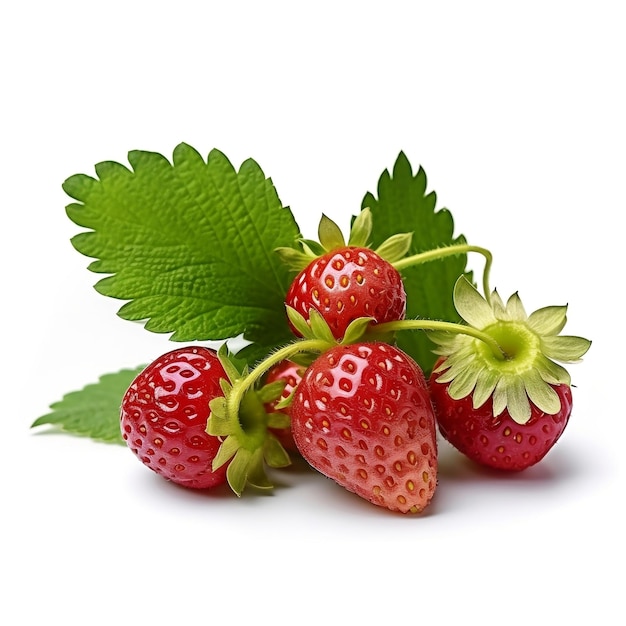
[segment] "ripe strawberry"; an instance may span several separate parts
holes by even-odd
[[[123,398],[121,410],[121,430],[124,439],[132,451],[146,466],[175,483],[192,488],[210,488],[226,482],[226,464],[213,472],[212,463],[220,446],[220,439],[206,433],[210,399],[223,395],[219,379],[226,379],[226,373],[214,350],[195,346],[176,349],[163,355],[143,370],[132,383]]]
[[[558,335],[566,323],[566,306],[553,306],[540,309],[528,316],[517,294],[513,294],[505,305],[495,290],[487,300],[463,277],[456,284],[454,296],[457,311],[474,331],[474,335],[464,334],[433,333],[432,338],[438,345],[436,352],[441,356],[429,378],[431,395],[440,432],[450,443],[476,462],[499,469],[522,470],[540,461],[558,440],[567,424],[572,410],[571,382],[568,372],[554,361],[568,363],[577,362],[590,347],[590,342],[584,338]]]
[[[411,235],[400,234],[390,238],[374,251],[367,244],[372,229],[371,212],[365,208],[354,220],[347,243],[336,224],[323,215],[319,227],[319,244],[309,241],[301,242],[304,251],[281,247],[277,251],[289,266],[298,271],[286,294],[285,304],[298,312],[309,322],[311,308],[318,311],[329,326],[334,337],[340,341],[343,337],[349,324],[357,318],[370,318],[373,323],[397,321],[404,318],[406,311],[406,294],[401,276],[392,263],[403,257],[410,247]],[[297,337],[303,335],[289,320],[290,327]]]
[[[531,404],[531,415],[528,421],[521,424],[512,419],[506,409],[495,418],[492,398],[476,409],[472,405],[472,396],[467,396],[458,400],[452,399],[448,393],[449,383],[440,383],[436,382],[437,374],[433,374],[430,381],[431,395],[440,432],[445,439],[466,456],[483,465],[505,470],[522,470],[540,461],[554,445],[561,435],[567,424],[572,410],[572,399],[571,388],[564,384],[551,386],[560,398],[561,408],[557,413],[550,415]]]
[[[337,346],[320,355],[307,369],[296,391],[291,408],[293,437],[302,455],[314,468],[344,487],[376,505],[404,513],[422,511],[430,501],[435,491],[437,480],[437,467],[435,421],[425,378],[419,366],[407,355],[395,347],[383,342],[367,342]]]
[[[400,320],[404,318],[406,311],[406,295],[400,274],[390,263],[368,248],[352,246],[346,246],[327,253],[315,259],[294,278],[284,301],[307,319],[311,308],[316,309],[325,319],[337,339],[342,339],[350,322],[361,317],[371,317],[378,323]],[[299,334],[296,329],[292,326],[294,333]]]
[[[279,381],[285,381],[285,386],[280,397],[272,401],[264,404],[265,409],[269,414],[277,412],[289,415],[289,407],[279,408],[275,408],[280,402],[286,400],[294,391],[301,379],[304,369],[303,367],[289,360],[284,360],[279,363],[270,369],[265,376],[264,384],[270,384]],[[269,429],[278,439],[287,452],[297,452],[290,427],[282,428],[270,428]]]

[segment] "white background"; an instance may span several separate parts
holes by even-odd
[[[480,624],[564,623],[573,618],[604,625],[623,624],[624,373],[618,359],[625,348],[617,297],[621,287],[626,129],[624,96],[625,24],[618,2],[283,2],[59,2],[14,2],[0,8],[0,57],[2,61],[0,202],[2,271],[2,417],[1,610],[4,624],[214,623],[216,611],[239,622],[290,624],[420,623],[424,619]],[[37,434],[28,427],[53,401],[109,372],[151,360],[173,344],[115,316],[120,303],[98,295],[91,287],[97,279],[68,241],[78,230],[66,217],[62,181],[74,173],[93,174],[93,164],[103,160],[125,161],[129,149],[155,150],[169,156],[181,140],[205,154],[218,147],[237,165],[252,156],[273,180],[284,204],[291,207],[306,235],[313,236],[322,210],[344,227],[402,149],[415,168],[422,164],[441,207],[452,210],[458,234],[492,250],[495,258],[492,282],[505,297],[518,290],[528,309],[569,303],[568,331],[594,340],[583,363],[572,366],[575,409],[563,439],[542,463],[521,475],[501,477],[474,468],[442,445],[438,494],[426,515],[406,518],[381,511],[301,467],[276,477],[282,486],[271,496],[202,495],[174,487],[144,469],[126,449],[63,435]]]

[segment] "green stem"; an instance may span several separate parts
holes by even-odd
[[[475,252],[479,253],[485,257],[485,267],[483,273],[483,289],[485,298],[490,304],[490,298],[489,275],[493,260],[491,252],[484,248],[467,244],[457,244],[446,247],[434,249],[403,258],[391,264],[399,271],[415,265],[443,258],[447,256],[452,256],[470,252]]]
[[[322,352],[328,349],[329,345],[328,341],[320,339],[304,339],[288,344],[277,350],[269,355],[252,369],[246,377],[233,382],[232,393],[229,395],[227,409],[229,415],[238,415],[240,406],[243,398],[247,391],[268,371],[275,365],[296,355],[303,352]]]
[[[381,323],[376,326],[376,331],[381,330],[384,332],[396,332],[402,330],[428,330],[443,331],[458,334],[464,334],[479,339],[489,346],[495,357],[501,360],[506,360],[506,354],[495,339],[490,335],[472,327],[456,323],[432,320],[406,319],[396,321]]]

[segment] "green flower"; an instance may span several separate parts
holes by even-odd
[[[433,371],[440,374],[436,381],[449,384],[448,394],[454,399],[460,399],[472,394],[473,408],[478,408],[493,396],[493,413],[496,417],[506,409],[513,420],[522,425],[531,418],[531,402],[546,414],[557,414],[561,408],[559,398],[552,385],[571,384],[570,376],[566,369],[556,362],[573,363],[579,361],[591,345],[590,341],[580,337],[559,335],[566,323],[567,306],[550,306],[542,308],[528,315],[517,293],[513,294],[505,304],[495,289],[487,301],[464,276],[457,280],[454,291],[454,303],[457,311],[466,324],[484,335],[484,340],[474,336],[437,331],[430,336],[437,345],[435,353],[445,358]]]

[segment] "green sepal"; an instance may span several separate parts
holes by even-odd
[[[218,437],[227,437],[239,432],[239,427],[228,416],[226,401],[224,397],[213,398],[209,403],[210,415],[207,421],[206,432],[210,435]]]
[[[306,239],[301,239],[300,243],[304,251],[308,256],[310,260],[322,255],[327,251],[322,245],[322,244],[314,240]]]
[[[330,345],[336,344],[336,340],[328,324],[321,314],[316,309],[312,308],[309,311],[309,322],[311,331],[314,338],[320,339],[328,343]]]
[[[225,438],[212,462],[212,467],[214,472],[234,457],[236,453],[241,449],[236,438],[230,435]],[[211,418],[210,422],[214,418]],[[213,434],[211,431],[209,434]]]
[[[249,450],[242,448],[237,448],[227,468],[226,475],[228,483],[232,490],[237,496],[241,496],[249,477],[251,469],[252,454]],[[214,463],[214,472],[215,470],[215,461]]]
[[[319,242],[307,239],[298,239],[294,247],[280,247],[275,249],[281,260],[290,270],[299,272],[306,268],[313,260],[333,250],[347,246],[367,247],[372,230],[372,219],[370,210],[365,207],[353,220],[347,242],[338,225],[326,215],[322,215],[318,227]],[[401,247],[399,243],[391,242],[389,247],[391,252],[397,254]]]
[[[228,388],[224,397],[216,398],[209,403],[210,413],[206,429],[209,434],[224,438],[213,461],[213,471],[228,463],[226,475],[228,483],[233,491],[239,496],[247,483],[255,487],[265,489],[271,488],[271,482],[265,474],[264,462],[273,467],[283,467],[291,463],[288,454],[277,447],[269,430],[270,424],[285,424],[284,420],[276,418],[265,411],[265,403],[277,399],[281,394],[285,384],[280,381],[265,385],[258,389],[246,389],[246,378],[236,378]],[[286,428],[289,424],[289,417],[285,415],[286,421]],[[236,402],[234,396],[241,397]],[[236,409],[230,407],[234,404]]]
[[[257,392],[259,399],[263,404],[271,402],[278,399],[281,395],[286,385],[286,381],[278,380],[271,383],[265,384],[260,388]]]
[[[279,411],[279,409],[284,408],[285,404],[279,407],[278,404],[274,407],[276,411],[268,414],[268,428],[279,429],[285,429],[290,427],[291,423],[290,417],[285,413]],[[283,400],[287,400],[291,395],[291,393],[289,397]]]
[[[364,338],[368,331],[374,318],[370,317],[359,317],[350,322],[341,341],[341,345],[347,345],[355,343]]]
[[[274,435],[270,434],[268,437],[263,451],[265,463],[270,467],[275,468],[282,468],[287,467],[291,464],[291,460],[288,454],[278,439]],[[278,428],[286,428],[289,424],[286,426],[278,426]]]
[[[343,234],[337,224],[323,213],[318,228],[318,232],[319,242],[326,251],[330,251],[339,248],[344,247],[346,244]]]
[[[248,370],[247,363],[242,360],[238,360],[228,349],[227,344],[223,343],[217,351],[218,358],[227,375],[229,382],[233,382],[238,379],[246,375]]]
[[[407,255],[411,247],[413,233],[400,233],[390,237],[381,244],[375,251],[380,257],[391,263],[398,261]]]
[[[257,489],[268,490],[273,489],[273,484],[269,479],[265,470],[265,462],[264,449],[257,449],[250,455],[246,471],[246,482]]]
[[[368,247],[370,243],[370,239],[373,226],[373,222],[370,208],[363,208],[360,212],[353,220],[348,241],[348,245],[358,247]]]
[[[541,335],[558,335],[566,324],[567,318],[567,305],[563,306],[550,306],[539,309],[532,313],[528,318],[529,326],[537,333]]]
[[[313,330],[305,318],[300,313],[290,306],[286,306],[287,317],[293,326],[303,338],[308,339],[314,338]]]
[[[490,305],[466,277],[463,275],[456,281],[453,293],[453,299],[456,310],[463,320],[469,325],[479,329],[494,324],[498,321],[495,314],[494,310]]]
[[[290,357],[291,361],[305,369],[310,365],[318,358],[319,354],[318,352],[301,352]]]
[[[280,258],[280,259],[290,270],[298,272],[304,269],[311,261],[314,258],[306,253],[291,247],[280,247],[273,250]]]
[[[583,355],[587,352],[591,345],[590,341],[584,338],[575,336],[548,336],[541,339],[541,348],[545,355],[550,358],[561,362],[572,363],[579,361]]]
[[[495,289],[487,301],[471,283],[462,276],[457,280],[454,291],[454,301],[460,316],[477,334],[463,333],[460,325],[458,333],[433,332],[428,335],[437,344],[434,352],[445,358],[433,371],[438,382],[449,384],[448,393],[455,400],[472,395],[472,405],[477,409],[492,397],[493,415],[497,416],[506,410],[514,421],[524,425],[530,418],[533,404],[546,414],[555,415],[561,408],[560,398],[552,386],[572,384],[569,372],[557,362],[574,363],[580,360],[592,343],[583,337],[558,335],[565,325],[567,306],[544,307],[528,316],[519,295],[514,292],[505,303]],[[502,354],[493,350],[487,340],[495,341],[500,347]]]

